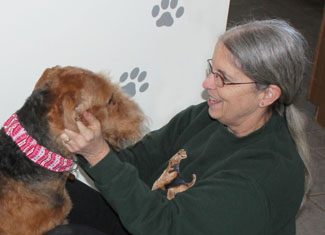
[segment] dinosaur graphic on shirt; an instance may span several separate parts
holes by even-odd
[[[174,198],[177,193],[180,193],[185,191],[190,188],[195,184],[196,180],[196,175],[192,173],[192,179],[190,182],[186,182],[181,176],[180,171],[180,167],[179,167],[181,160],[186,159],[187,157],[186,151],[183,149],[181,149],[169,160],[167,168],[165,169],[161,175],[154,183],[152,187],[152,190],[162,189],[163,191],[167,190],[167,199],[170,200]]]

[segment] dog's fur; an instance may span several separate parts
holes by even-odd
[[[20,122],[29,134],[41,144],[50,150],[68,158],[74,157],[66,149],[60,140],[59,136],[65,128],[78,131],[75,120],[82,117],[81,113],[86,110],[94,114],[101,124],[103,135],[112,148],[119,150],[127,144],[135,141],[142,137],[143,131],[144,116],[137,104],[125,95],[118,86],[103,76],[84,69],[70,66],[66,67],[56,66],[45,71],[35,86],[34,90],[23,106],[16,113]],[[0,134],[0,235],[36,235],[43,234],[58,225],[64,222],[72,206],[71,202],[65,188],[65,183],[69,173],[57,173],[47,170],[27,159],[10,137],[6,135],[2,127]]]

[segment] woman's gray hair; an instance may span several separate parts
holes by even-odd
[[[235,65],[241,69],[248,77],[257,82],[257,89],[264,89],[271,84],[278,85],[281,89],[282,93],[279,99],[272,108],[286,118],[289,130],[296,144],[299,153],[306,167],[306,193],[310,188],[311,181],[310,174],[310,154],[305,131],[305,118],[302,112],[299,111],[296,106],[297,99],[301,92],[307,60],[306,52],[307,44],[303,36],[295,29],[286,22],[282,20],[273,19],[271,20],[263,20],[250,22],[236,26],[226,31],[219,39],[219,43],[221,42],[231,53],[234,58]]]

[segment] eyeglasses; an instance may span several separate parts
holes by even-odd
[[[247,82],[241,83],[229,82],[225,81],[228,80],[224,75],[223,73],[218,71],[216,72],[213,71],[212,63],[212,59],[209,59],[207,60],[208,64],[207,73],[208,75],[212,74],[214,78],[215,83],[217,86],[221,88],[225,86],[226,85],[233,85],[250,84],[255,84],[258,82]]]

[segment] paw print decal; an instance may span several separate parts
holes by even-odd
[[[146,71],[142,71],[140,74],[140,69],[137,67],[135,67],[130,73],[130,75],[128,72],[124,72],[120,77],[119,82],[121,83],[125,83],[125,85],[121,84],[122,86],[123,91],[127,93],[130,97],[134,97],[139,91],[141,93],[146,91],[148,89],[149,85],[149,83],[145,82],[146,76],[147,76],[147,72]]]
[[[152,15],[154,18],[159,17],[156,21],[156,26],[158,27],[165,26],[169,27],[173,25],[174,21],[174,17],[179,18],[184,14],[184,7],[180,6],[178,8],[178,0],[161,0],[161,3],[159,7],[159,5],[155,5],[152,10]],[[161,9],[162,9],[162,13],[160,14]],[[175,12],[175,14],[171,13]]]

